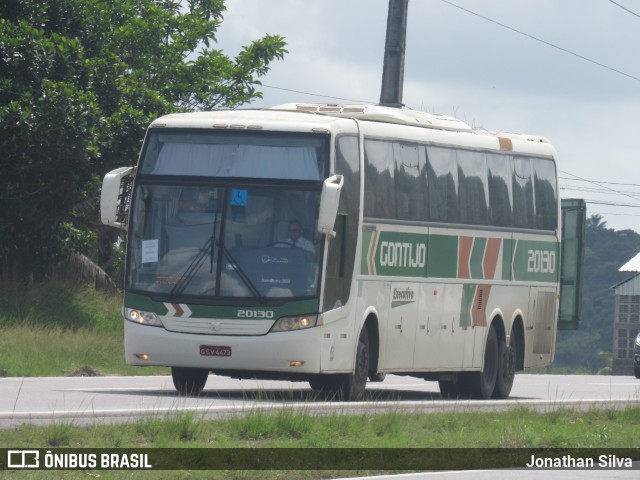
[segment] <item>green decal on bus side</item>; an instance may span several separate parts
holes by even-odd
[[[515,246],[512,265],[513,271],[513,279],[519,281],[558,282],[559,263],[558,242],[518,240]]]
[[[461,327],[468,327],[472,325],[472,315],[471,311],[477,288],[477,285],[473,284],[464,284],[463,287],[461,304],[460,319],[459,323]]]
[[[513,246],[515,242],[511,239],[503,239],[503,245],[502,268],[502,280],[512,280],[512,274],[511,261],[513,253]]]
[[[398,289],[394,287],[391,305],[391,308],[395,308],[401,306],[413,303],[417,301],[417,296],[412,287],[408,286],[402,289]]]
[[[429,250],[427,276],[441,278],[456,278],[458,270],[457,260],[458,258],[458,237],[446,235],[431,235],[429,239]]]
[[[371,230],[363,231],[363,248],[361,262],[361,272],[365,275],[400,276],[411,277],[454,279],[484,280],[557,282],[559,277],[559,245],[557,241],[526,240],[515,240],[507,238],[462,235],[420,234]]]
[[[483,262],[485,254],[485,250],[487,243],[487,239],[482,237],[475,237],[471,254],[470,268],[471,278],[476,279],[483,279],[484,277]]]

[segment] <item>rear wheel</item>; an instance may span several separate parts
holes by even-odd
[[[459,384],[455,381],[449,380],[439,380],[438,383],[442,398],[449,399],[455,399],[459,397],[461,393],[459,388]]]
[[[464,375],[464,385],[465,393],[474,398],[483,399],[489,399],[492,397],[496,384],[499,367],[499,347],[498,338],[493,324],[489,329],[489,331],[486,342],[484,360],[484,367],[482,372],[469,372]]]
[[[640,379],[640,366],[634,366],[634,374],[637,379]]]
[[[207,381],[209,373],[209,370],[196,368],[172,367],[171,369],[173,382],[176,389],[180,394],[189,395],[197,395],[201,393]]]
[[[511,335],[511,345],[507,346],[505,341],[502,338],[499,342],[498,357],[498,369],[495,388],[493,393],[493,397],[499,399],[504,399],[508,398],[512,388],[515,376],[516,364],[516,344],[515,337]]]

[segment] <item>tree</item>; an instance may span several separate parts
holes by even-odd
[[[0,277],[43,276],[51,263],[73,250],[86,249],[95,242],[97,232],[103,231],[96,220],[100,178],[113,167],[135,163],[146,127],[155,117],[172,112],[236,107],[261,96],[259,79],[267,73],[272,62],[285,56],[285,40],[277,35],[267,35],[246,46],[233,60],[212,47],[225,10],[224,0],[121,0],[114,2],[87,0],[6,0],[0,4],[0,196]]]

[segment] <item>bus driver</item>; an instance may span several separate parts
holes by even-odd
[[[315,255],[315,248],[312,242],[302,236],[303,231],[302,226],[300,221],[296,220],[289,221],[288,230],[288,237],[283,243],[291,245],[292,247],[299,248],[309,253],[311,258]]]

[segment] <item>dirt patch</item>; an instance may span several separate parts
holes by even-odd
[[[92,367],[87,365],[84,365],[73,370],[68,373],[66,377],[93,377],[102,376],[102,374],[98,371]]]

